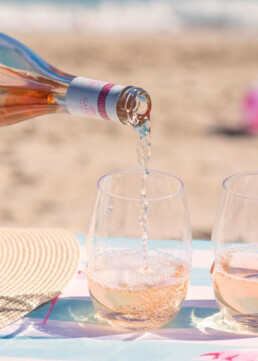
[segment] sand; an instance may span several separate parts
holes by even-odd
[[[10,34],[24,42],[52,64],[70,73],[127,85],[138,85],[149,91],[153,101],[152,124],[152,151],[151,168],[171,173],[181,178],[184,183],[194,238],[210,238],[223,179],[235,173],[258,169],[258,136],[231,136],[220,131],[221,126],[237,127],[242,121],[242,99],[249,86],[258,80],[258,40],[256,34],[188,32],[172,35],[146,36],[88,36],[84,34],[34,35]],[[130,127],[103,120],[85,119],[71,115],[48,115],[0,129],[0,218],[2,226],[37,227],[61,227],[76,233],[87,233],[96,191],[96,180],[106,173],[117,170],[136,168],[136,131]]]

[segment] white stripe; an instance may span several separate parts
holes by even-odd
[[[196,249],[198,250],[193,250],[192,259],[192,267],[195,268],[205,268],[210,269],[214,260],[214,258],[213,253],[209,250],[200,250]]]
[[[88,297],[90,296],[86,279],[74,279],[65,289],[60,296],[60,298],[73,297]]]
[[[210,299],[214,299],[214,295],[213,290],[211,287],[195,286],[190,286],[188,289],[188,290],[186,298],[188,300],[199,300]]]

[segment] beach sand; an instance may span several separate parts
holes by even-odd
[[[184,183],[194,238],[210,238],[223,179],[235,173],[258,169],[258,136],[230,135],[220,130],[225,126],[237,127],[242,122],[242,99],[249,86],[258,80],[258,40],[256,34],[196,32],[186,32],[170,35],[108,36],[100,35],[70,34],[60,35],[48,34],[34,35],[10,34],[26,44],[55,66],[69,73],[113,82],[125,85],[135,85],[143,87],[150,93],[153,102],[152,123],[152,149],[151,168],[171,173],[182,179]],[[50,115],[39,117],[16,125],[0,128],[0,217],[2,226],[33,227],[61,227],[76,233],[87,233],[96,191],[96,181],[104,174],[115,170],[136,168],[136,133],[133,128],[104,120],[85,119],[71,115]]]

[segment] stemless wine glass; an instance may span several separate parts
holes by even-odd
[[[212,234],[212,239],[215,256],[215,263],[212,267],[211,272],[214,291],[216,300],[227,322],[234,324],[243,328],[258,331],[258,172],[256,173],[245,173],[234,175],[226,179],[223,183],[222,197],[218,208],[217,215]]]
[[[87,249],[88,261],[86,272],[91,297],[95,308],[99,317],[116,327],[134,330],[144,330],[160,327],[170,321],[178,312],[186,295],[190,272],[191,248],[191,235],[188,212],[185,200],[182,182],[173,175],[151,170],[146,180],[146,196],[143,200],[140,192],[142,181],[140,171],[119,171],[104,176],[98,182],[98,190],[95,206],[87,240]]]

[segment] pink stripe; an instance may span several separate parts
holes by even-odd
[[[107,114],[106,109],[106,101],[107,95],[108,95],[111,88],[115,86],[115,84],[111,83],[107,83],[102,89],[99,95],[98,100],[98,109],[100,116],[104,119],[110,120],[110,119]]]
[[[45,318],[44,319],[39,325],[47,325],[47,321],[53,309],[53,308],[59,297],[60,296],[57,296],[51,300],[51,304],[48,312]]]

